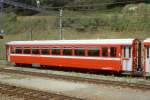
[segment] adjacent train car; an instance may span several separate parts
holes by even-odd
[[[33,41],[15,41],[9,42],[6,44],[7,54],[7,58],[8,62],[21,65],[24,64],[28,64],[37,65],[41,66],[41,65],[50,67],[53,66],[71,68],[91,69],[98,70],[102,70],[115,72],[119,73],[128,72],[133,74],[139,71],[137,70],[140,69],[138,65],[139,62],[138,57],[139,53],[138,52],[138,47],[139,41],[136,39],[93,39],[91,40],[53,40]]]
[[[150,76],[150,38],[148,38],[143,41],[144,49],[144,60],[143,58],[144,62],[144,71],[146,76]]]

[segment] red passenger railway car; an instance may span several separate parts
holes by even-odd
[[[131,73],[135,73],[137,72],[139,68],[138,63],[138,57],[139,53],[137,51],[138,46],[139,42],[137,39],[94,39],[90,40],[51,40],[31,41],[15,41],[9,42],[6,44],[7,54],[7,59],[10,63],[24,65],[22,64],[42,65],[50,67],[54,66],[59,67],[74,68],[89,69],[100,70],[111,71],[119,73],[127,72]]]

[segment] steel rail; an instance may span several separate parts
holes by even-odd
[[[18,98],[22,98],[24,100],[84,100],[79,98],[66,96],[58,94],[57,94],[46,92],[35,90],[25,88],[14,86],[13,86],[6,84],[0,83],[0,94],[3,95],[10,97]]]
[[[113,86],[117,86],[127,88],[137,89],[150,91],[150,84],[138,83],[132,83],[126,82],[114,81],[110,80],[98,79],[85,78],[81,77],[71,76],[62,75],[52,74],[43,73],[35,72],[23,71],[19,70],[5,69],[1,69],[0,72],[4,72],[9,73],[28,75],[40,77],[45,77],[55,79],[59,79],[72,81],[77,82],[82,82],[94,84],[101,84]]]

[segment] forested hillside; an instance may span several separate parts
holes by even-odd
[[[87,5],[91,4],[89,5],[94,4],[106,4],[106,7],[108,4],[108,6],[112,4],[116,6],[121,5],[123,5],[131,3],[138,3],[142,2],[145,3],[149,3],[149,0],[40,0],[41,4],[43,5],[55,7],[61,6],[64,7],[62,6],[74,5],[78,5],[89,4]],[[32,5],[35,5],[36,4],[36,0],[14,0],[12,1],[16,1]]]
[[[23,9],[19,7],[15,7],[11,5],[5,5],[4,8],[5,6],[4,12],[7,12],[2,16],[0,16],[0,21],[2,24],[1,26],[0,24],[0,28],[4,29],[6,34],[17,34],[27,32],[33,32],[33,34],[35,29],[39,32],[43,33],[43,34],[47,32],[48,33],[53,31],[53,30],[58,32],[59,26],[59,8],[63,6],[63,15],[62,19],[63,29],[64,32],[70,32],[70,30],[74,31],[75,33],[82,32],[80,33],[91,32],[95,32],[97,33],[102,31],[113,32],[122,32],[126,31],[131,32],[139,31],[146,32],[150,31],[150,6],[149,4],[150,0],[40,0],[40,6],[41,8],[45,8],[49,13],[50,14],[44,14],[40,12],[35,12],[31,10]],[[29,5],[36,6],[36,0],[14,0],[12,1],[19,2]],[[21,17],[22,15],[25,16],[25,17]],[[28,19],[25,18],[28,16]],[[26,12],[30,12],[30,14],[28,13]],[[50,8],[52,9],[47,9]]]
[[[45,9],[51,10],[58,10],[59,7],[67,7],[64,9],[78,11],[85,9],[89,9],[87,10],[91,9],[102,10],[110,9],[118,7],[123,7],[128,4],[132,4],[145,3],[150,3],[150,0],[39,0],[40,2],[40,7],[43,8],[47,8]],[[12,0],[14,1],[23,3],[34,6],[38,5],[36,3],[37,0]],[[12,9],[18,13],[19,11],[19,13],[23,11],[19,9],[21,9],[22,8],[18,8],[14,7],[16,8]],[[53,9],[52,9],[53,6],[55,8]],[[48,9],[48,8],[52,8],[51,9]]]
[[[23,9],[19,7],[13,7],[15,6],[5,4],[4,7],[2,16],[0,16],[0,29],[3,29],[5,34],[3,40],[0,40],[0,55],[6,56],[4,51],[3,53],[2,50],[5,51],[4,45],[7,41],[16,40],[39,40],[60,39],[60,35],[59,33],[60,29],[59,24],[60,18],[58,9],[63,8],[62,25],[63,39],[80,39],[103,38],[138,38],[142,39],[150,37],[150,3],[149,5],[150,0],[40,0],[40,8],[47,10],[49,13],[47,14],[26,9]],[[36,0],[13,0],[15,1],[24,3],[36,7]]]

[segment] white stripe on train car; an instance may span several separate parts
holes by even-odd
[[[143,41],[145,43],[146,42],[150,43],[150,38],[148,38]]]
[[[120,58],[114,58],[100,57],[92,57],[82,56],[84,57],[80,56],[81,57],[75,56],[62,56],[48,55],[38,55],[24,54],[10,54],[10,56],[24,56],[37,57],[41,57],[54,58],[69,58],[82,59],[88,59],[101,60],[117,60],[118,61],[122,59]]]
[[[53,45],[53,44],[57,45],[70,44],[68,45],[79,44],[77,45],[84,44],[89,44],[87,45],[94,44],[112,44],[116,45],[114,44],[128,45],[132,45],[134,40],[136,39],[90,39],[92,40],[88,39],[90,40],[41,40],[27,41],[12,41],[7,43],[7,45]]]

